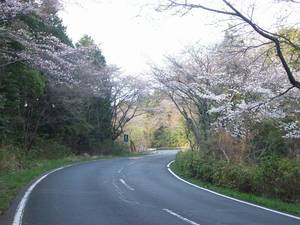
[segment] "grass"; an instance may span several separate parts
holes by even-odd
[[[59,167],[75,163],[88,161],[95,160],[106,159],[110,159],[118,157],[124,157],[137,156],[142,155],[147,153],[121,153],[123,154],[115,155],[85,156],[70,156],[62,159],[54,160],[36,160],[27,162],[31,165],[27,165],[27,169],[20,170],[3,173],[5,172],[0,173],[0,215],[4,213],[6,209],[8,209],[11,203],[16,196],[19,191],[27,184],[35,178],[48,171]]]
[[[247,193],[242,193],[237,191],[222,187],[216,186],[210,183],[204,182],[198,179],[185,176],[184,175],[183,171],[181,171],[176,167],[176,163],[172,163],[171,166],[172,171],[176,173],[177,175],[194,184],[211,190],[231,197],[252,203],[272,209],[291,214],[298,216],[300,216],[300,203],[293,203],[283,202],[282,200],[270,198],[265,197]]]

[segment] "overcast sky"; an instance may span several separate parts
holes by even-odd
[[[83,0],[78,4],[66,4],[64,9],[60,14],[64,23],[67,27],[67,32],[75,43],[82,35],[87,34],[93,37],[97,43],[101,43],[101,48],[109,64],[115,64],[121,67],[126,73],[133,74],[138,74],[146,71],[148,62],[160,63],[164,55],[178,52],[187,46],[197,42],[202,45],[211,45],[222,40],[224,27],[220,26],[215,23],[217,18],[215,14],[207,13],[201,10],[201,13],[197,11],[182,17],[172,15],[172,13],[160,13],[155,11],[155,6],[158,1],[154,0]],[[267,25],[270,21],[274,19],[270,13],[268,6],[258,8],[255,12],[255,17]],[[261,3],[267,0],[261,0]],[[278,7],[274,11],[278,10]]]

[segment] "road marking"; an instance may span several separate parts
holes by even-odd
[[[290,214],[285,213],[275,210],[264,207],[251,203],[244,201],[231,197],[227,196],[211,190],[198,186],[183,179],[174,173],[170,168],[170,165],[176,160],[172,160],[172,161],[168,163],[167,167],[169,172],[175,177],[180,180],[192,186],[197,188],[211,193],[228,199],[241,203],[248,205],[265,210],[278,214],[289,217],[295,219],[300,220],[300,217],[295,216]]]
[[[140,203],[136,201],[133,201],[125,198],[127,197],[123,195],[125,194],[124,193],[115,182],[113,179],[113,184],[115,188],[115,190],[118,194],[118,198],[122,201],[129,204],[133,204],[140,205]]]
[[[14,219],[12,225],[21,225],[25,207],[30,195],[35,187],[36,187],[38,183],[39,183],[49,175],[57,171],[68,167],[71,166],[70,164],[69,166],[61,167],[51,171],[41,177],[37,180],[28,188],[23,197],[18,205],[17,210],[15,214]]]
[[[171,210],[167,209],[164,209],[162,210],[182,220],[190,224],[195,225],[201,225],[197,223],[182,216],[176,213]]]
[[[136,190],[135,189],[128,185],[123,179],[119,179],[122,184],[124,184],[125,187],[132,191]]]
[[[119,169],[118,172],[120,174],[124,168],[125,167],[123,167]]]
[[[117,184],[113,181],[113,186],[115,187],[115,191],[120,195],[122,195],[122,192]]]

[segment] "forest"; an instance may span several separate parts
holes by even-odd
[[[223,0],[224,6],[222,9],[196,2],[166,0],[157,7],[158,13],[171,12],[182,16],[196,10],[219,14],[231,18],[221,42],[212,46],[205,46],[194,44],[183,48],[180,53],[166,56],[163,64],[151,64],[149,73],[151,78],[135,77],[124,74],[118,66],[106,61],[100,46],[90,35],[85,35],[75,44],[66,34],[66,28],[58,15],[61,5],[59,0],[25,1],[6,0],[0,2],[0,186],[1,189],[1,174],[9,174],[35,167],[42,160],[53,160],[85,155],[91,156],[106,155],[115,155],[130,151],[144,151],[150,148],[181,148],[185,150],[178,153],[173,168],[184,177],[196,179],[218,186],[299,205],[300,201],[300,32],[299,24],[292,26],[282,19],[275,30],[265,30],[253,21],[251,17],[241,11],[228,1]],[[299,4],[298,1],[274,1],[274,4]],[[130,140],[128,144],[123,143],[123,134],[129,134]],[[16,185],[14,192],[20,187]]]
[[[71,154],[103,154],[113,151],[119,151],[123,148],[114,144],[122,133],[125,125],[137,112],[137,105],[143,95],[140,84],[132,78],[128,83],[126,76],[122,75],[117,66],[107,64],[104,56],[92,37],[85,35],[74,45],[66,33],[66,29],[57,14],[60,8],[60,1],[43,1],[39,4],[32,1],[3,1],[1,5],[1,63],[0,67],[1,77],[0,84],[1,114],[0,121],[1,151],[0,170],[22,166],[22,157],[53,158]]]

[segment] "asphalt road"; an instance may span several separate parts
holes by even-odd
[[[44,179],[34,188],[26,204],[22,220],[22,225],[127,225],[182,225],[186,224],[201,225],[300,225],[300,220],[288,217],[241,203],[198,189],[179,180],[169,173],[166,167],[167,163],[175,157],[175,151],[163,151],[153,155],[138,157],[96,161],[73,166],[57,171]]]

